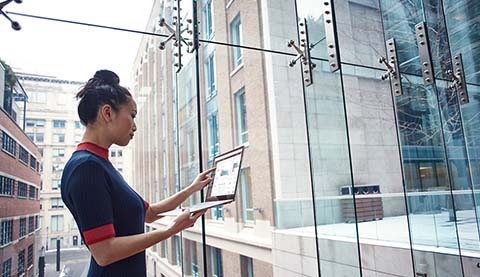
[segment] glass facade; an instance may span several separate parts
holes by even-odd
[[[463,276],[480,276],[480,65],[480,2],[476,0],[275,0],[245,1],[188,0],[184,1],[155,0],[133,64],[131,90],[137,103],[137,130],[128,156],[122,171],[132,170],[132,185],[150,204],[164,199],[188,186],[199,172],[213,166],[214,157],[243,144],[245,149],[235,202],[211,210],[192,227],[147,250],[148,276]],[[80,135],[68,136],[61,129],[81,128],[77,120],[73,126],[63,120],[54,120],[52,136],[45,137],[55,145],[67,141],[80,142]],[[166,42],[164,49],[159,48],[172,31],[157,24],[162,17],[170,25],[184,28],[185,43]],[[7,133],[2,133],[2,151],[12,154],[17,149]],[[54,232],[64,230],[63,215],[53,215],[49,227]],[[172,218],[163,218],[146,226],[148,230],[162,230],[171,223]],[[200,191],[181,204],[186,207],[203,201],[205,194]],[[27,118],[27,127],[45,127],[45,119]],[[199,48],[192,50],[190,31],[199,31]],[[45,95],[38,91],[30,96],[31,103],[45,103]],[[31,130],[29,137],[34,141],[43,142],[45,133]],[[63,157],[68,153],[62,148],[53,148],[52,157]],[[52,162],[52,172],[58,173],[64,167],[61,162]],[[64,203],[54,197],[49,207],[62,208]],[[0,194],[10,195],[10,185],[4,181]],[[60,190],[59,179],[53,179],[52,190]]]
[[[478,113],[478,67],[475,62],[479,39],[475,27],[480,15],[476,1],[400,1],[380,0],[294,1],[263,1],[259,4],[233,1],[192,1],[181,3],[183,20],[192,16],[195,8],[203,33],[200,46],[192,55],[183,53],[182,68],[163,66],[163,73],[143,72],[136,79],[152,76],[152,85],[136,82],[134,91],[151,88],[139,117],[141,140],[152,139],[157,131],[164,140],[161,149],[144,149],[145,143],[136,142],[134,165],[138,169],[140,160],[147,164],[161,162],[164,176],[158,184],[160,198],[187,185],[199,171],[211,166],[215,156],[243,143],[246,147],[236,202],[208,212],[205,219],[173,241],[162,245],[164,253],[177,253],[180,242],[184,264],[178,265],[178,254],[163,260],[167,267],[176,265],[185,276],[222,276],[236,267],[240,276],[403,276],[475,276],[480,256],[478,202]],[[174,47],[160,55],[142,52],[155,44],[155,40],[144,39],[138,55],[147,54],[147,58],[133,66],[140,68],[147,64],[167,65],[176,60]],[[463,103],[458,88],[455,56],[462,53],[464,77],[469,103]],[[136,170],[135,174],[148,197],[155,198],[152,176]],[[298,53],[286,44],[290,39],[303,51],[308,42],[310,64],[301,58],[291,63]],[[156,1],[161,16],[168,19],[174,10],[168,1]],[[146,130],[142,127],[152,116],[160,119],[161,127]],[[162,96],[162,108],[152,115],[154,101]],[[423,22],[428,30],[419,37],[416,27]],[[187,206],[202,200],[201,193],[183,204]],[[396,48],[392,55],[388,43],[393,37]],[[303,20],[309,28],[304,31],[296,24]],[[153,151],[161,151],[159,160],[145,158],[154,156]],[[162,262],[150,254],[160,271]],[[390,82],[396,72],[401,84]],[[311,67],[309,85],[304,78]],[[432,72],[426,73],[426,62],[430,63]],[[169,219],[163,219],[154,224],[164,225]],[[393,54],[399,65],[390,62]],[[402,94],[396,94],[399,84]]]

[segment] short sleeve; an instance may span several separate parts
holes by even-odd
[[[106,172],[101,165],[93,161],[87,161],[78,166],[72,174],[69,186],[70,191],[69,196],[72,206],[72,213],[76,215],[76,220],[80,230],[82,233],[86,244],[90,245],[95,243],[115,236],[113,213],[111,197]]]

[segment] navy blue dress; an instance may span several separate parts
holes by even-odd
[[[108,160],[108,150],[91,143],[81,143],[64,168],[61,183],[61,193],[63,201],[72,214],[81,232],[81,235],[87,246],[112,237],[126,236],[144,233],[145,215],[148,205],[126,182],[120,174]],[[97,264],[92,256],[88,276],[146,276],[145,250],[137,254],[103,267]]]

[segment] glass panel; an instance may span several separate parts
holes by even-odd
[[[353,190],[355,205],[351,202],[342,203],[342,211],[344,223],[335,224],[336,228],[342,229],[349,225],[353,225],[356,216],[362,263],[362,269],[363,275],[373,271],[406,276],[414,275],[412,257],[410,249],[410,242],[408,221],[403,182],[395,116],[389,82],[382,81],[380,77],[383,71],[343,65],[342,72],[346,103],[354,185]],[[390,259],[397,259],[397,266],[384,266],[383,261]],[[342,187],[342,194],[352,194],[352,189],[348,187]],[[416,176],[412,176],[413,181],[417,180]],[[414,168],[407,167],[410,171]]]
[[[452,53],[453,54],[461,53],[463,57],[464,70],[467,83],[478,85],[480,85],[480,67],[478,61],[480,53],[480,36],[477,30],[479,29],[479,16],[480,2],[473,0],[464,0],[460,1],[448,0],[443,0],[444,7],[448,32],[449,41]]]
[[[399,64],[400,64],[400,72],[420,74],[421,67],[419,66],[418,55],[418,50],[416,41],[415,24],[419,23],[423,21],[423,15],[422,0],[403,0],[399,1],[385,0],[381,0],[381,5],[384,29],[384,35],[385,39],[395,38],[397,47]]]
[[[469,95],[470,103],[466,104],[460,106],[463,129],[465,136],[465,142],[467,146],[467,153],[470,170],[467,178],[471,178],[473,193],[473,202],[474,209],[457,212],[457,217],[460,217],[459,213],[463,213],[463,216],[467,215],[468,218],[472,218],[476,214],[477,236],[480,232],[480,201],[478,189],[480,186],[479,156],[478,145],[480,119],[479,114],[480,109],[479,104],[479,94],[480,90],[479,86],[480,82],[478,62],[478,55],[480,52],[479,42],[480,38],[474,30],[478,29],[478,21],[479,15],[478,11],[480,7],[478,1],[453,1],[448,0],[443,1],[447,28],[450,45],[451,54],[462,54],[465,78],[470,85],[465,86]],[[476,237],[472,236],[475,241],[475,245],[469,245],[468,250],[474,250],[477,254],[479,250]],[[469,229],[475,228],[472,221]]]
[[[352,63],[358,65],[370,67],[379,67],[378,58],[385,55],[385,47],[383,33],[382,18],[380,8],[380,4],[378,0],[353,0],[349,1],[334,1],[336,24],[338,40],[338,44],[340,48],[341,61],[344,63]]]
[[[316,232],[318,243],[318,248],[320,275],[327,276],[343,275],[348,276],[361,276],[357,228],[356,224],[357,218],[354,200],[355,191],[353,187],[352,178],[350,150],[347,127],[347,116],[345,112],[345,99],[340,71],[330,73],[328,62],[321,60],[313,60],[317,67],[313,71],[313,84],[305,88],[306,115],[314,198],[315,222],[317,227]],[[322,3],[314,3],[310,1],[297,1],[298,17],[307,19],[309,41],[315,47],[311,53],[313,57],[326,58],[326,43],[324,21],[322,11]],[[343,14],[341,19],[337,14],[337,28],[341,29],[344,40],[354,33],[347,31],[347,23],[350,18],[347,14],[350,9],[345,2],[335,2],[335,13]],[[345,57],[356,55],[356,50],[346,48]],[[344,45],[352,45],[350,42]],[[358,59],[364,59],[358,55]],[[310,232],[316,233],[310,228]]]

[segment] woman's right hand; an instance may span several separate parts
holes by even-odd
[[[198,211],[192,214],[188,208],[186,208],[183,212],[176,217],[169,226],[168,229],[174,233],[174,234],[191,227],[195,224],[196,220],[203,215],[206,211],[207,210],[199,211]]]

